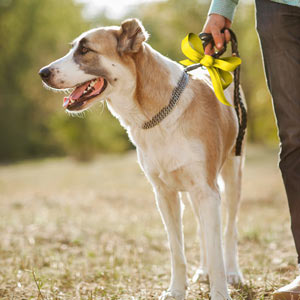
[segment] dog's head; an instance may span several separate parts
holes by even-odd
[[[91,30],[80,35],[72,44],[71,50],[63,57],[42,68],[39,73],[44,83],[51,88],[60,89],[64,89],[75,88],[69,96],[64,98],[64,107],[69,111],[81,111],[86,109],[98,100],[103,100],[115,93],[121,93],[129,84],[133,90],[136,84],[135,75],[135,70],[133,58],[135,54],[142,50],[143,44],[147,39],[148,35],[141,23],[136,19],[130,19],[123,22],[120,27],[104,27]]]

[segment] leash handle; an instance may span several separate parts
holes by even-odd
[[[220,33],[224,33],[226,29],[230,32],[231,37],[232,55],[240,57],[239,56],[237,44],[237,39],[235,33],[229,28],[223,28]],[[212,34],[203,32],[199,34],[199,38],[201,39],[203,44],[203,48],[205,49],[208,44],[211,43],[212,43],[213,47],[215,45],[214,40]],[[225,41],[222,49],[212,55],[214,58],[218,58],[225,53],[226,49],[227,51],[227,46],[226,41]]]
[[[215,45],[212,34],[208,33],[201,33],[200,32],[199,37],[202,41],[204,50],[208,44],[211,43],[214,48],[214,44]],[[212,55],[212,57],[217,58],[218,58],[223,54],[224,54],[227,49],[227,46],[226,42],[225,42],[222,49]]]

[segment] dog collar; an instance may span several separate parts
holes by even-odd
[[[173,91],[170,99],[169,104],[162,108],[152,119],[148,121],[143,124],[142,129],[149,129],[154,127],[159,124],[162,120],[166,118],[168,115],[174,108],[178,102],[180,97],[188,82],[189,76],[186,72],[187,71],[183,71],[182,75]]]

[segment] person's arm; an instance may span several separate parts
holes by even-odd
[[[203,29],[203,32],[212,34],[216,47],[219,51],[223,46],[226,39],[226,42],[230,41],[230,34],[226,29],[224,34],[220,33],[223,28],[230,28],[232,19],[234,15],[235,9],[238,3],[238,0],[213,0],[211,4],[206,22]],[[205,54],[213,55],[214,51],[210,43],[205,49]]]
[[[211,3],[210,10],[209,8],[208,16],[212,14],[217,14],[223,16],[229,20],[232,21],[236,7],[239,1],[240,0],[213,0]]]

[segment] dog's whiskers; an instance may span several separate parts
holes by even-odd
[[[100,114],[98,115],[102,115],[104,111],[106,102],[105,101],[101,101],[100,103],[99,101],[100,110]]]

